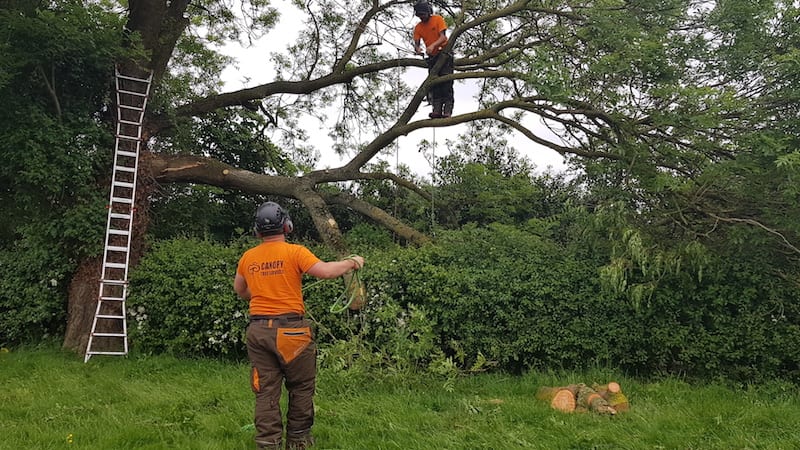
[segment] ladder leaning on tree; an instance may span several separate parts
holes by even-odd
[[[149,72],[145,78],[120,74],[119,68],[115,69],[117,114],[115,147],[107,222],[102,269],[99,286],[99,296],[85,355],[85,363],[94,355],[127,355],[128,351],[126,312],[125,303],[128,291],[128,274],[131,245],[138,164],[142,140],[142,125],[153,74]]]

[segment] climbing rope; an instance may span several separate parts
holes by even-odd
[[[434,126],[432,129],[431,163],[430,161],[431,167],[431,235],[435,234],[435,226],[436,222],[435,211],[435,189],[436,163],[435,159],[436,139],[436,129]]]
[[[363,271],[363,266],[357,270],[355,270],[350,274],[350,278],[341,293],[333,302],[329,309],[331,313],[341,313],[351,306],[360,293],[364,292],[364,284],[359,273]],[[303,291],[327,280],[326,279],[322,279],[306,285],[302,289]],[[356,255],[350,255],[344,258],[355,261],[354,256]]]

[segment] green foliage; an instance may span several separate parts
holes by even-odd
[[[439,344],[463,366],[468,367],[481,357],[505,370],[520,371],[535,367],[584,367],[588,365],[608,363],[608,338],[604,335],[616,325],[603,314],[596,322],[591,317],[594,310],[602,305],[598,287],[591,268],[571,258],[555,244],[539,236],[495,223],[487,228],[467,227],[463,231],[445,232],[439,235],[437,244],[417,250],[407,250],[394,257],[381,274],[380,285],[402,304],[410,303],[424,306],[436,321]]]
[[[800,369],[796,364],[799,348],[797,343],[799,310],[797,306],[800,298],[794,286],[760,269],[767,263],[754,255],[732,254],[708,258],[704,276],[699,279],[693,271],[684,270],[665,275],[657,284],[647,302],[631,313],[631,319],[618,330],[627,338],[618,342],[618,364],[639,371],[648,367],[650,371],[685,375],[705,379],[717,378],[756,382],[776,376],[797,379]]]
[[[128,310],[131,324],[129,328],[131,342],[136,349],[143,352],[167,352],[175,354],[241,356],[244,352],[244,338],[248,320],[247,303],[237,297],[231,286],[242,247],[228,247],[208,241],[192,239],[176,239],[157,243],[131,274]]]
[[[121,43],[123,21],[117,14],[110,14],[97,4],[86,5],[70,1],[51,1],[36,5],[32,2],[12,3],[0,11],[0,96],[3,100],[0,117],[0,187],[0,270],[3,274],[0,283],[2,341],[37,340],[62,329],[65,316],[65,301],[71,276],[79,259],[99,253],[104,223],[106,190],[97,188],[110,166],[113,135],[102,123],[115,60],[124,54]]]
[[[434,193],[436,219],[439,226],[452,229],[471,223],[483,226],[494,222],[521,225],[531,219],[550,219],[564,211],[569,204],[578,202],[581,195],[578,187],[566,179],[564,174],[545,173],[534,175],[528,161],[519,157],[513,149],[506,148],[502,143],[498,148],[486,147],[480,149],[486,153],[481,156],[465,149],[442,158],[437,163],[438,187]]]
[[[7,249],[0,249],[0,347],[26,342],[35,342],[51,334],[57,333],[62,329],[65,316],[64,300],[74,265],[52,241],[41,241],[39,236],[35,235],[19,240]]]
[[[411,373],[421,371],[445,380],[446,389],[459,374],[488,370],[520,373],[532,369],[582,370],[608,367],[642,375],[673,374],[693,378],[757,382],[776,377],[799,379],[800,298],[792,284],[762,270],[769,256],[736,252],[724,256],[707,254],[699,246],[671,254],[655,252],[633,231],[616,251],[614,245],[588,245],[600,237],[576,233],[582,216],[573,213],[575,224],[561,228],[567,235],[553,240],[535,223],[526,230],[499,224],[440,232],[436,243],[419,248],[404,248],[385,241],[380,247],[362,248],[368,264],[361,275],[367,290],[367,305],[359,311],[331,312],[332,303],[345,292],[343,280],[307,280],[304,292],[308,313],[316,324],[321,367],[344,374],[354,383],[371,381],[377,373]],[[132,341],[136,349],[151,352],[242,355],[242,335],[247,324],[245,303],[235,297],[231,287],[236,262],[244,247],[240,243],[227,247],[205,241],[180,239],[157,244],[133,273],[131,301]],[[618,251],[612,262],[622,264],[618,289],[609,289],[609,258]],[[365,227],[350,237],[355,244],[376,232]],[[325,260],[335,259],[324,247],[312,249]]]

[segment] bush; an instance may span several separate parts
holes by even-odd
[[[210,241],[191,239],[176,239],[156,243],[147,255],[131,273],[128,312],[130,319],[129,333],[132,347],[144,352],[164,352],[189,355],[219,355],[240,356],[245,353],[244,339],[248,318],[248,304],[234,293],[232,285],[237,263],[243,249],[236,245],[228,247]]]
[[[461,231],[441,232],[437,244],[417,249],[406,249],[394,255],[381,272],[370,277],[371,283],[379,285],[401,305],[417,305],[425,308],[436,322],[437,344],[466,368],[485,358],[502,369],[515,372],[544,367],[582,367],[609,363],[609,338],[617,320],[612,313],[604,311],[593,269],[571,259],[562,248],[543,238],[508,226],[494,224],[487,228],[467,227]]]
[[[38,341],[52,334],[57,334],[63,327],[65,320],[66,287],[75,265],[61,251],[49,241],[39,243],[40,235],[16,241],[9,250],[0,250],[0,331],[0,347],[22,343]]]
[[[601,259],[595,254],[575,255],[575,241],[563,246],[534,232],[496,224],[483,228],[469,226],[459,231],[441,231],[435,243],[418,248],[405,248],[382,242],[381,248],[363,251],[367,264],[362,276],[367,286],[368,303],[361,311],[332,312],[331,305],[345,291],[342,280],[306,280],[304,291],[308,313],[316,323],[321,366],[366,378],[377,371],[403,373],[417,369],[451,377],[461,371],[495,369],[518,373],[531,369],[585,370],[597,367],[619,369],[642,376],[666,374],[747,382],[777,377],[797,379],[800,374],[800,297],[787,282],[758,270],[759,261],[720,257],[710,259],[702,279],[683,271],[664,275],[649,297],[637,302],[602,290],[599,279]],[[133,273],[131,297],[132,342],[142,350],[180,353],[242,355],[248,305],[234,294],[231,285],[237,261],[245,247],[239,244],[229,247],[197,240],[172,240],[157,244]],[[325,248],[312,248],[324,260],[335,259]]]
[[[627,338],[620,341],[617,362],[620,367],[646,373],[666,373],[704,379],[719,379],[750,383],[779,377],[800,380],[800,305],[800,293],[788,283],[759,269],[763,266],[751,254],[749,259],[714,257],[701,279],[682,273],[665,277],[659,284],[650,300],[638,310],[631,313],[632,320],[621,330]]]

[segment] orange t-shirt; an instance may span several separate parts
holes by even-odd
[[[419,22],[415,27],[413,40],[415,42],[420,39],[428,46],[438,40],[442,32],[446,30],[447,26],[442,16],[438,15],[432,15],[427,22]],[[430,56],[436,55],[447,43],[447,39],[446,37],[444,43],[436,49]]]
[[[250,315],[277,315],[295,312],[303,315],[305,309],[302,294],[302,275],[321,260],[304,246],[280,241],[274,242],[265,242],[245,252],[239,261],[237,269],[237,273],[244,277],[250,290],[251,296],[249,307]]]

